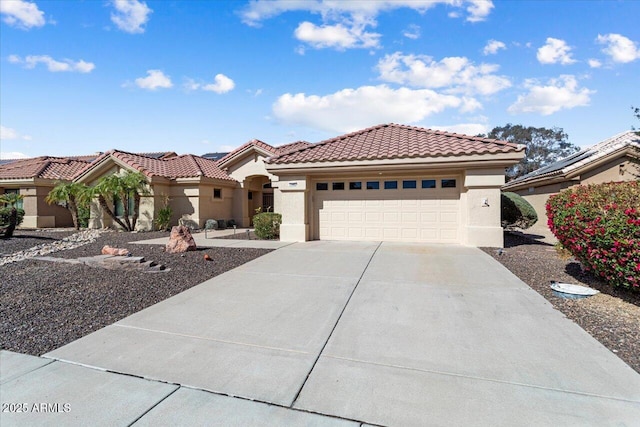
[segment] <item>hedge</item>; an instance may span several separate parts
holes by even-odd
[[[507,229],[516,228],[525,229],[529,228],[537,222],[538,218],[536,211],[524,198],[517,194],[512,192],[505,192],[501,194],[501,219],[502,227]]]
[[[584,267],[612,285],[640,291],[640,186],[638,182],[625,182],[573,187],[549,198],[546,208],[549,227],[559,241]]]
[[[265,212],[257,214],[253,218],[254,232],[259,239],[275,239],[279,237],[280,225],[282,221],[281,214],[270,212]]]

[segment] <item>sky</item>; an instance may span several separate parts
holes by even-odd
[[[301,140],[316,142],[379,124],[390,122],[476,135],[507,124],[564,129],[572,143],[584,148],[640,124],[632,115],[631,106],[640,107],[640,1],[609,0],[599,1],[379,0],[375,1],[301,0],[241,1],[207,0],[0,0],[0,158],[85,155],[115,149],[133,152],[175,151],[179,154],[226,152],[254,138],[275,146]]]

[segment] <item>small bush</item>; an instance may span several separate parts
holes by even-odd
[[[253,223],[256,236],[260,239],[275,239],[279,237],[280,225],[282,221],[281,214],[270,212],[262,212],[264,213],[259,213],[253,217]]]
[[[612,285],[636,290],[640,290],[640,186],[638,182],[623,182],[574,187],[551,197],[546,205],[549,227],[562,245],[568,250],[582,263],[584,267]]]
[[[524,198],[517,194],[512,192],[506,192],[501,194],[501,219],[502,227],[506,229],[520,228],[521,229],[528,229],[537,222],[538,218],[535,210]]]
[[[173,210],[169,205],[164,207],[158,210],[157,218],[154,220],[157,230],[162,231],[168,231],[170,228],[171,219],[173,214]]]
[[[11,207],[0,208],[0,227],[7,227],[10,223],[11,213],[12,209]],[[24,218],[25,212],[23,209],[17,209],[17,221],[15,225],[18,226],[22,223]]]

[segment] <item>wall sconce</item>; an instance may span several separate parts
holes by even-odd
[[[488,200],[488,198],[483,198],[482,201],[482,205],[480,206],[484,207],[488,207],[490,206]]]

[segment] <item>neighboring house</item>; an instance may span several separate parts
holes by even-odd
[[[638,180],[640,176],[640,136],[631,131],[618,134],[595,145],[509,182],[503,186],[503,191],[514,192],[522,196],[534,207],[538,216],[538,222],[527,231],[554,239],[547,225],[546,204],[549,196],[556,194],[562,190],[576,185]]]
[[[142,196],[137,230],[153,230],[153,221],[158,210],[164,207],[167,197],[173,212],[172,224],[176,224],[180,218],[192,220],[202,227],[207,219],[233,219],[233,197],[237,182],[218,167],[215,161],[192,155],[152,156],[137,154],[116,150],[112,150],[104,153],[87,166],[75,176],[74,181],[93,186],[104,176],[125,171],[141,172],[145,175],[149,184],[149,194]],[[94,202],[91,207],[90,228],[99,228],[113,226],[111,218]],[[120,214],[118,207],[114,204],[116,216]]]
[[[30,228],[65,227],[73,226],[72,218],[68,210],[64,207],[56,204],[50,205],[45,202],[46,197],[51,189],[60,181],[70,182],[77,173],[90,163],[82,158],[64,158],[43,156],[43,157],[15,160],[9,163],[0,164],[0,194],[9,193],[17,193],[24,197],[21,202],[25,215],[21,227]]]
[[[284,215],[279,237],[284,241],[333,240],[413,241],[501,247],[503,243],[503,230],[500,223],[500,190],[505,178],[505,168],[517,163],[524,157],[524,147],[502,141],[394,124],[384,124],[303,147],[291,152],[277,155],[266,160],[267,173],[277,177],[271,185],[276,188],[276,210]]]

